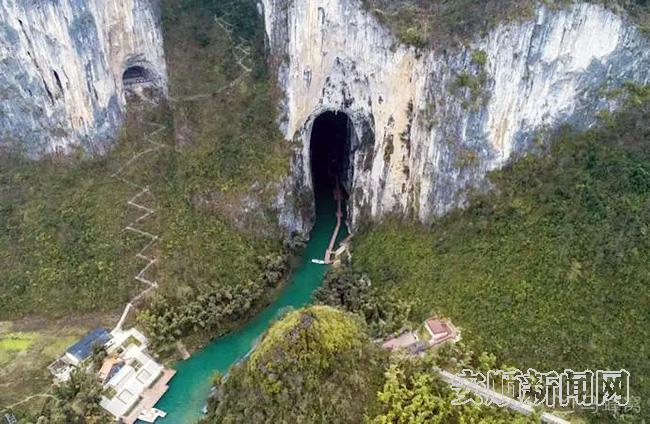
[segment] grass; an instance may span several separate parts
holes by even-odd
[[[628,111],[606,117],[600,128],[580,135],[567,130],[558,135],[549,151],[539,157],[525,157],[511,166],[490,176],[496,192],[488,195],[475,195],[469,207],[436,221],[430,229],[394,220],[380,225],[357,238],[354,248],[355,266],[370,273],[374,288],[388,298],[413,301],[412,321],[419,322],[433,313],[447,316],[463,330],[463,338],[476,351],[494,352],[502,362],[525,369],[531,367],[541,370],[625,369],[630,370],[632,394],[641,398],[643,414],[647,416],[650,385],[646,352],[650,351],[649,273],[650,247],[648,232],[650,225],[650,152],[647,148],[650,111],[650,90],[646,88],[633,93]]]
[[[77,341],[88,331],[89,327],[63,326],[49,324],[37,330],[23,331],[8,331],[0,334],[0,379],[1,383],[0,398],[0,412],[3,407],[19,401],[33,394],[47,392],[50,388],[52,378],[47,369],[48,365],[63,354],[67,348]],[[39,398],[21,405],[20,409],[24,412],[38,412],[43,404],[44,398]]]
[[[0,334],[0,366],[3,366],[15,358],[19,354],[26,351],[33,343],[37,336],[35,333],[7,333],[5,334]]]

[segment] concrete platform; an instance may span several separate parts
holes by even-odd
[[[169,387],[168,383],[176,373],[176,371],[171,369],[165,369],[159,379],[149,388],[144,391],[139,402],[134,409],[130,412],[128,416],[122,417],[124,424],[131,424],[135,423],[140,415],[143,411],[152,409],[155,405],[162,397],[165,394]]]

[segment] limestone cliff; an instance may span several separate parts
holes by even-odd
[[[104,151],[108,142],[115,139],[123,117],[125,102],[122,75],[129,67],[140,66],[146,70],[159,88],[166,92],[167,77],[158,7],[156,0],[29,0],[0,0],[0,148],[18,149],[33,157],[57,150],[67,150],[74,145],[83,145],[92,151]]]
[[[348,190],[351,196],[350,222],[356,226],[362,217],[376,219],[393,212],[426,222],[464,203],[467,188],[479,185],[488,171],[501,167],[512,158],[533,148],[539,130],[568,122],[584,127],[594,124],[597,111],[617,106],[603,94],[606,88],[620,86],[625,80],[650,83],[650,51],[647,41],[626,18],[594,4],[576,4],[565,10],[552,11],[540,6],[531,22],[502,24],[464,49],[420,51],[402,44],[361,6],[360,0],[263,0],[267,35],[285,97],[282,107],[282,131],[295,147],[294,172],[277,201],[283,211],[281,222],[290,229],[304,232],[310,227],[310,171],[309,143],[313,119],[326,110],[346,112],[354,124],[351,149],[353,168]]]

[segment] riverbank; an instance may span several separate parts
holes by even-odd
[[[217,373],[226,373],[231,366],[246,356],[271,324],[280,317],[289,309],[299,308],[311,302],[313,291],[320,286],[323,278],[329,267],[312,263],[312,259],[321,258],[329,245],[332,232],[336,224],[336,205],[331,195],[318,197],[315,225],[300,262],[294,270],[276,300],[261,310],[259,314],[240,328],[214,340],[201,349],[195,352],[190,359],[176,364],[177,373],[170,385],[170,389],[156,406],[169,414],[157,423],[191,423],[200,419],[202,407],[206,404],[212,384],[212,377]],[[339,237],[346,237],[343,230]]]

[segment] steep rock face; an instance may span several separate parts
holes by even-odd
[[[629,80],[644,84],[650,81],[650,51],[647,41],[627,19],[597,5],[578,4],[557,12],[540,6],[533,21],[500,25],[483,38],[477,38],[468,48],[449,51],[419,51],[399,43],[357,0],[263,0],[266,28],[270,47],[278,63],[278,76],[286,97],[282,109],[281,129],[296,148],[292,180],[288,181],[277,202],[282,208],[281,222],[288,228],[302,232],[309,230],[312,207],[308,200],[311,190],[309,143],[314,119],[328,109],[347,113],[354,124],[352,138],[352,176],[349,188],[351,206],[349,220],[354,228],[362,219],[377,219],[391,212],[428,222],[465,202],[466,188],[479,186],[488,171],[501,167],[512,158],[533,149],[539,131],[568,121],[582,128],[594,124],[597,111],[617,107],[604,94],[608,87],[616,87]]]
[[[19,149],[34,158],[53,151],[67,150],[73,145],[83,145],[92,151],[104,151],[107,142],[113,140],[117,134],[126,102],[123,88],[122,75],[130,66],[143,66],[151,75],[156,85],[166,93],[167,77],[158,5],[154,0],[72,0],[48,1],[0,0],[0,148]]]

